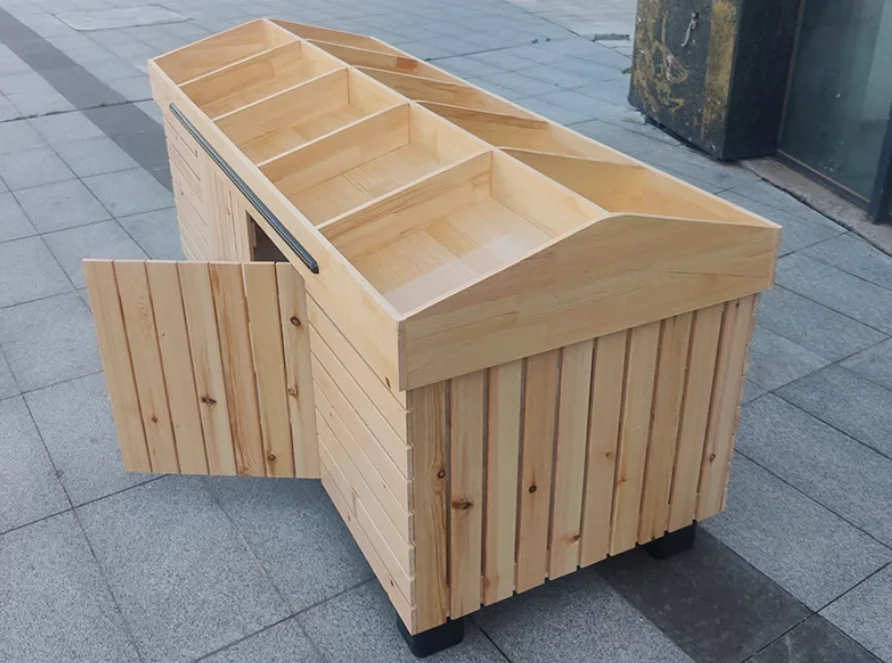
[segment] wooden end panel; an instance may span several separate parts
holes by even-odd
[[[776,228],[636,216],[613,216],[594,222],[573,234],[557,239],[541,250],[438,301],[409,316],[403,323],[405,368],[400,383],[411,388],[607,334],[756,293],[772,286],[780,236]]]

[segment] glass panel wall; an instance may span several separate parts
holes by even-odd
[[[881,151],[892,107],[892,0],[804,0],[803,14],[780,145],[780,151],[847,190],[866,203],[870,198],[879,166]]]

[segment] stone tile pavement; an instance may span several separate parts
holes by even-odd
[[[435,658],[442,661],[730,662],[892,662],[892,258],[741,168],[712,162],[642,122],[626,103],[630,48],[586,37],[618,31],[635,9],[626,1],[564,3],[476,1],[318,0],[167,0],[163,5],[189,19],[172,23],[77,32],[55,15],[143,7],[143,0],[0,0],[0,663],[171,661],[411,661],[397,634],[387,600],[320,487],[316,482],[160,477],[122,473],[79,261],[82,257],[180,258],[159,114],[149,99],[144,59],[254,17],[270,15],[373,34],[785,226],[777,288],[762,297],[727,512],[705,524],[694,552],[660,564],[635,551],[485,610],[473,618],[464,644]]]

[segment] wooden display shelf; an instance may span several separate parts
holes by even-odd
[[[417,634],[624,550],[677,533],[722,510],[757,296],[772,285],[780,238],[779,226],[548,120],[370,37],[281,21],[255,20],[150,61],[153,92],[163,112],[185,262],[86,261],[86,271],[125,466],[132,471],[320,478],[412,635]]]

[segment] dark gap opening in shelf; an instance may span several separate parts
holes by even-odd
[[[249,214],[247,218],[249,225],[252,241],[252,257],[253,261],[262,262],[288,262],[287,258],[284,254],[259,226]]]

